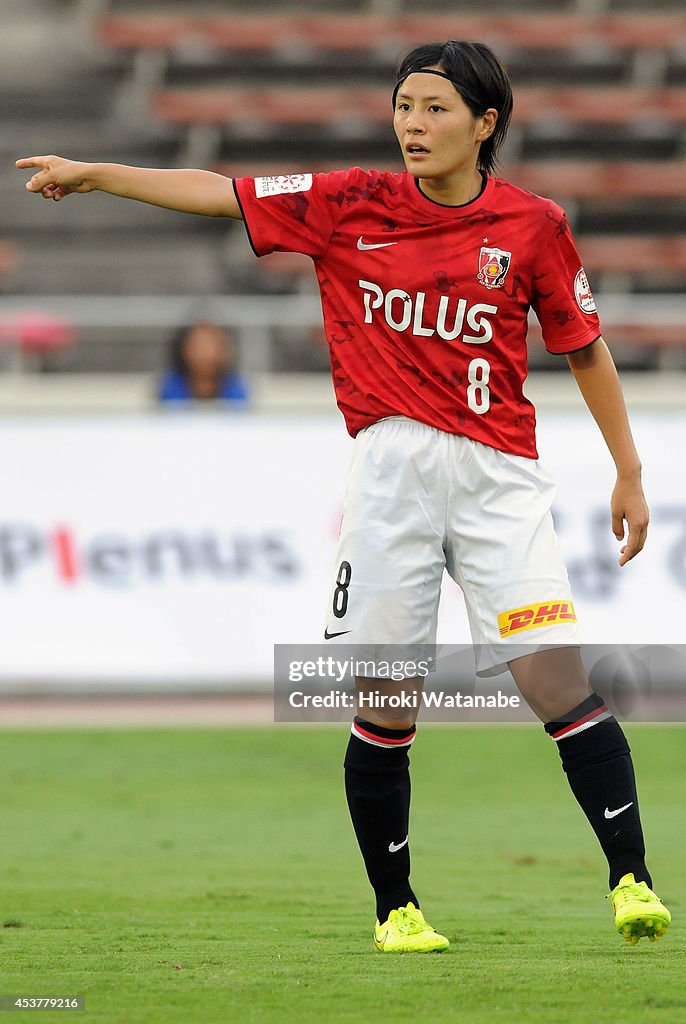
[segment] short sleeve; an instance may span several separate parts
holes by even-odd
[[[596,340],[602,332],[593,296],[575,244],[566,216],[561,208],[551,203],[547,211],[546,226],[534,268],[531,304],[540,323],[546,348],[552,353],[562,354],[579,350]]]
[[[354,170],[319,174],[294,174],[252,178],[248,177],[235,179],[234,186],[252,248],[258,257],[275,251],[296,252],[315,258],[321,257],[325,252],[342,210],[340,196],[345,193],[347,180],[356,172]]]

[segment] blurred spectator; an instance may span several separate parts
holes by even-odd
[[[245,383],[235,367],[235,356],[232,336],[223,328],[207,321],[198,321],[179,330],[172,339],[169,348],[169,367],[159,382],[158,397],[160,401],[222,400],[243,405],[248,397]]]

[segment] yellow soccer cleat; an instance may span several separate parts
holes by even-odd
[[[391,911],[386,922],[380,925],[377,919],[374,935],[374,944],[378,952],[393,953],[418,953],[442,951],[449,946],[449,940],[444,936],[439,934],[426,922],[420,909],[410,902],[406,906]]]
[[[663,936],[671,921],[671,914],[654,892],[643,882],[636,883],[632,872],[624,875],[610,895],[615,916],[615,927],[630,945],[635,945],[641,937],[647,936],[653,942]]]

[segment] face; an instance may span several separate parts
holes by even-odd
[[[409,173],[421,179],[447,179],[454,175],[475,171],[480,144],[492,133],[497,115],[495,109],[490,109],[482,116],[476,117],[450,82],[437,76],[418,72],[408,75],[398,91],[394,116],[394,129],[403,153],[406,167]]]
[[[229,340],[223,330],[213,324],[197,324],[191,329],[186,338],[184,346],[184,356],[186,364],[192,374],[210,374],[222,372],[231,359],[231,352]]]

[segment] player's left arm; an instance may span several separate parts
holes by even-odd
[[[645,543],[649,519],[649,513],[641,482],[641,463],[633,440],[619,377],[610,352],[601,336],[594,343],[579,351],[567,354],[567,359],[586,404],[599,427],[616,466],[617,478],[611,500],[612,530],[619,542],[625,539],[625,521],[628,528],[626,542],[620,549],[619,566],[625,564],[642,550]]]

